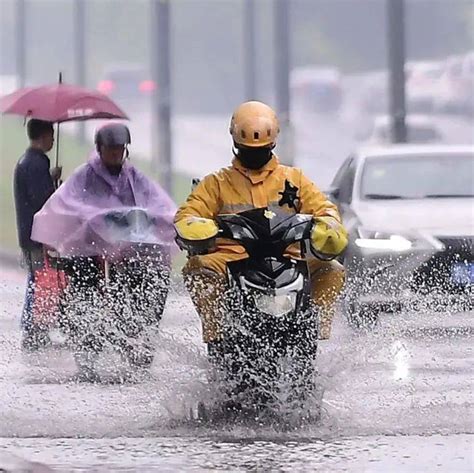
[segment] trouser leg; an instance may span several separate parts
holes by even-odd
[[[309,264],[311,275],[312,298],[319,308],[320,314],[320,331],[319,338],[324,340],[330,338],[332,323],[335,313],[335,301],[342,290],[344,285],[345,277],[344,267],[336,261],[327,262],[316,260],[311,260]]]

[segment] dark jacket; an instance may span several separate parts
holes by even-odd
[[[31,234],[34,214],[39,211],[54,191],[54,184],[50,172],[50,159],[40,150],[29,148],[17,163],[14,174],[14,193],[19,244],[22,249],[28,250],[40,247],[41,245],[31,240]]]

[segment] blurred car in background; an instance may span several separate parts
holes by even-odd
[[[440,86],[434,104],[435,110],[440,112],[462,114],[470,115],[474,113],[474,51],[462,56],[455,56],[448,58],[444,72],[440,79]]]
[[[298,106],[308,111],[316,113],[325,113],[338,112],[342,104],[343,98],[343,92],[341,82],[341,76],[338,70],[334,68],[305,67],[294,69],[291,73],[290,82],[291,94],[292,98]]]
[[[141,66],[137,64],[118,64],[109,66],[105,69],[102,77],[97,86],[97,90],[109,96],[127,112],[132,112],[146,110],[151,106],[151,100],[153,95],[157,89],[156,83],[152,80],[149,72]]]
[[[388,113],[388,88],[389,84],[388,73],[385,69],[381,71],[376,71],[365,74],[361,87],[359,101],[359,107],[362,112],[373,114],[384,114]]]
[[[17,76],[15,75],[0,75],[0,96],[6,95],[11,93],[13,92],[18,88],[19,84],[19,80]]]
[[[409,113],[429,113],[433,112],[435,99],[440,87],[440,81],[444,71],[444,65],[442,62],[428,61],[417,61],[406,63],[406,95],[407,109]]]
[[[434,119],[426,115],[406,115],[407,138],[409,143],[418,144],[438,143],[443,141],[443,136],[439,128]],[[386,115],[375,116],[373,126],[366,139],[367,144],[380,145],[390,144],[392,141],[391,136],[392,122],[392,118]],[[366,138],[362,135],[359,135],[360,138]]]
[[[421,295],[437,294],[443,300],[447,300],[454,294],[457,299],[462,295],[472,307],[474,276],[474,146],[449,146],[397,145],[399,146],[361,149],[346,160],[337,173],[328,194],[329,198],[337,204],[350,236],[350,242],[344,257],[347,275],[346,294],[343,304],[346,317],[354,326],[365,326],[376,323],[380,312],[419,302]]]

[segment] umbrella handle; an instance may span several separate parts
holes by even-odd
[[[56,147],[55,166],[58,167],[59,165],[59,154],[60,136],[60,123],[57,123],[56,138]]]
[[[55,162],[55,166],[58,167],[59,165],[59,154],[60,134],[60,124],[58,121],[57,126],[56,146],[56,153]],[[58,83],[61,84],[62,84],[62,72],[59,72],[58,79]]]

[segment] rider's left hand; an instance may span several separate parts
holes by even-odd
[[[315,224],[312,231],[311,238],[311,242],[313,247],[316,252],[331,256],[337,256],[343,252],[347,246],[348,242],[347,232],[341,223],[333,217],[325,216],[315,218]]]

